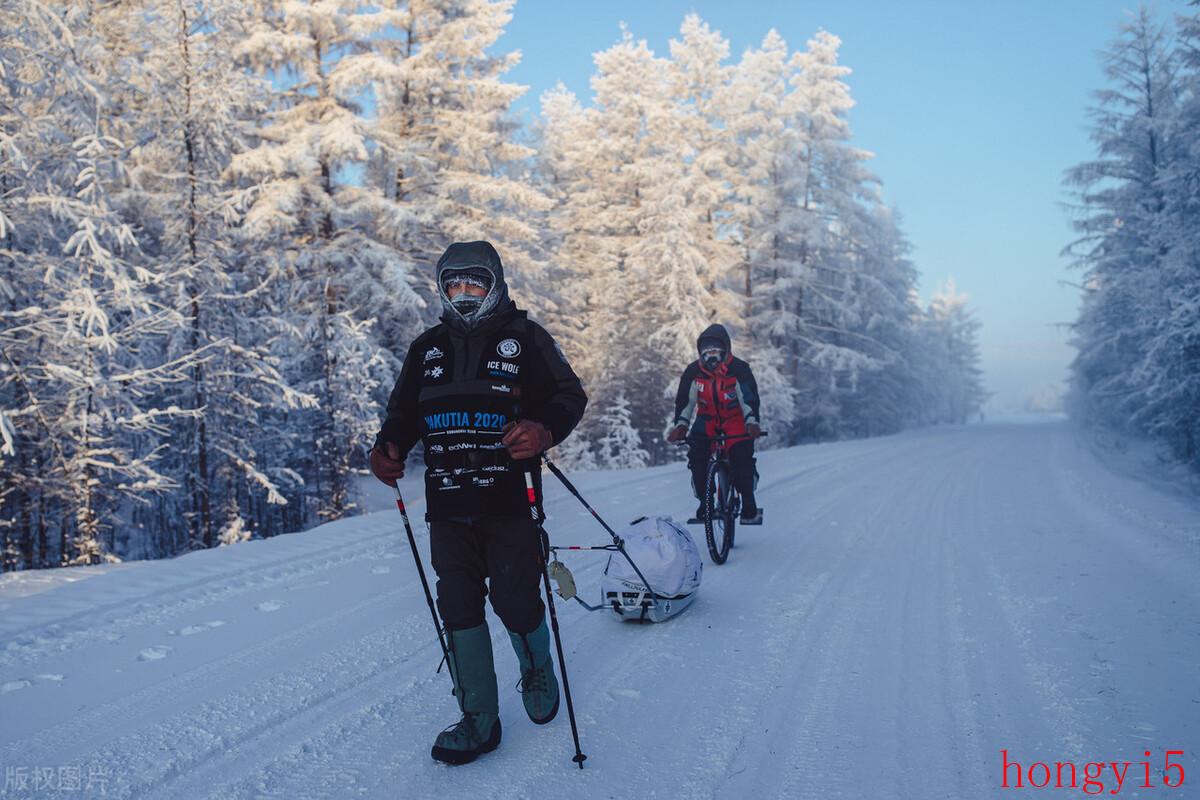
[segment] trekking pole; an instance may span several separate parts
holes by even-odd
[[[396,503],[402,517],[418,574],[420,578],[431,614],[445,663],[449,666],[449,651],[443,635],[443,629],[440,622],[418,550],[410,521],[403,500],[402,495],[397,482],[393,484],[396,495]]]
[[[560,631],[556,613],[546,561],[549,544],[549,538],[543,524],[543,516],[540,509],[532,471],[526,471],[527,498],[529,502],[532,517],[538,528],[540,535],[539,559],[543,578],[545,594],[563,682],[563,687],[575,750],[575,755],[572,759],[582,771],[587,756],[582,753],[561,640]]]

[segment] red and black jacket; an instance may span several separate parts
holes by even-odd
[[[759,424],[759,396],[756,382],[749,365],[729,352],[729,337],[722,325],[714,325],[705,331],[700,338],[719,338],[725,343],[726,357],[715,369],[709,370],[698,360],[689,364],[681,377],[676,397],[674,426],[686,426],[692,435],[713,436],[720,434],[735,436],[745,434],[747,424]],[[727,441],[726,448],[733,443]]]

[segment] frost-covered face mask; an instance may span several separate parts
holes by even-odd
[[[707,369],[712,370],[719,366],[725,357],[725,352],[722,348],[714,347],[710,347],[704,349],[701,353],[701,362]]]
[[[491,291],[493,283],[490,274],[484,269],[473,268],[468,271],[446,270],[442,275],[441,288],[445,297],[452,307],[465,319],[469,321],[478,313]]]

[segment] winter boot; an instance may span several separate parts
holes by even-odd
[[[544,616],[538,627],[530,634],[519,634],[509,631],[509,635],[520,663],[522,676],[518,684],[528,716],[535,724],[546,724],[555,717],[559,707],[559,690],[550,653],[550,635]]]
[[[435,760],[454,765],[464,764],[472,761],[480,755],[496,749],[501,739],[501,725],[498,714],[498,695],[489,630],[486,623],[473,628],[448,632],[449,664],[455,694],[463,714],[460,721],[439,734],[430,753]]]
[[[763,517],[762,510],[757,505],[754,497],[751,493],[743,498],[743,504],[740,519],[741,524],[746,525],[761,525]]]

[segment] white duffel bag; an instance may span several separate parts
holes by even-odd
[[[601,582],[601,602],[620,619],[659,622],[676,615],[688,607],[694,600],[701,583],[703,567],[700,552],[687,529],[669,517],[643,517],[633,522],[620,533],[627,558],[619,552],[610,554]]]

